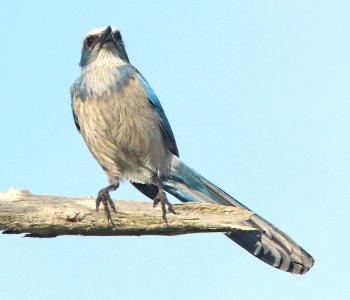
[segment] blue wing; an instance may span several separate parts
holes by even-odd
[[[148,95],[148,99],[161,119],[161,124],[160,124],[166,145],[169,149],[174,155],[179,156],[179,154],[174,135],[169,122],[158,98],[146,80],[139,71],[135,69],[137,76],[144,86],[146,90]],[[141,192],[151,199],[155,198],[159,192],[158,187],[152,184],[146,184],[136,183],[132,182],[135,188],[137,188]]]
[[[75,92],[75,84],[73,84],[73,86],[71,88],[71,107],[72,111],[75,124],[78,131],[80,134],[80,127],[78,119],[74,111],[73,106],[73,99]]]
[[[138,70],[136,70],[136,73],[138,77],[141,81],[146,89],[148,94],[148,98],[152,105],[153,105],[154,109],[160,117],[161,119],[161,128],[164,135],[166,145],[167,145],[169,149],[174,155],[179,156],[179,152],[176,143],[175,138],[173,133],[169,122],[167,118],[159,100],[155,93],[146,80]]]
[[[79,132],[80,132],[80,128],[77,116],[76,115],[74,112],[74,110],[72,109],[74,121],[77,129],[78,131]]]

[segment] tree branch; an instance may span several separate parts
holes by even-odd
[[[227,232],[237,230],[254,230],[254,228],[240,225],[242,221],[249,219],[252,213],[244,209],[203,203],[179,204],[174,206],[177,215],[167,214],[168,225],[163,221],[160,207],[154,209],[151,202],[122,201],[116,201],[117,213],[112,213],[113,225],[109,225],[103,211],[95,212],[95,198],[69,198],[53,196],[44,196],[32,195],[29,191],[11,189],[5,193],[0,193],[0,230],[5,230],[4,233],[30,233],[26,236],[34,236],[49,237],[61,235],[108,236],[135,235],[173,235],[204,232]]]

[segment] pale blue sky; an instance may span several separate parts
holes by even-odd
[[[141,71],[158,95],[169,119],[176,137],[182,159],[229,193],[289,234],[314,256],[317,264],[306,276],[296,276],[276,270],[262,263],[220,234],[203,234],[172,237],[61,237],[53,239],[29,239],[18,236],[0,236],[0,299],[297,299],[344,299],[350,296],[349,277],[349,239],[346,221],[349,217],[350,122],[349,118],[350,26],[350,1],[110,1],[60,1],[54,4],[42,1],[7,1],[2,4],[0,12],[1,47],[0,51],[1,83],[0,133],[2,140],[0,151],[0,192],[12,187],[29,190],[34,193],[70,196],[93,196],[108,183],[104,174],[89,152],[75,128],[71,114],[69,88],[78,75],[81,44],[84,34],[96,26],[113,25],[121,29],[131,62]],[[128,184],[123,184],[119,190],[111,195],[115,198],[146,199]]]

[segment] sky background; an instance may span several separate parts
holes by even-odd
[[[121,30],[130,60],[144,75],[159,97],[174,131],[182,160],[291,236],[315,257],[316,265],[306,276],[298,276],[276,270],[261,262],[220,234],[202,234],[172,237],[62,237],[50,239],[30,239],[15,235],[0,235],[0,299],[259,299],[349,299],[349,232],[347,222],[349,214],[350,122],[349,114],[350,30],[350,1],[344,1],[118,1],[6,1],[1,5],[0,16],[1,45],[0,50],[1,107],[0,112],[0,192],[12,187],[29,190],[33,193],[66,196],[95,196],[99,189],[107,185],[106,176],[91,155],[75,128],[71,113],[69,87],[78,76],[81,43],[86,32],[99,26],[114,25]],[[112,194],[113,198],[147,200],[126,182]]]

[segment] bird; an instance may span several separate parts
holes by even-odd
[[[171,194],[183,202],[205,202],[242,208],[252,213],[251,219],[242,222],[242,225],[253,227],[254,231],[238,231],[225,233],[226,236],[262,261],[278,269],[295,274],[305,274],[314,264],[314,258],[286,234],[228,194],[180,160],[175,137],[160,101],[154,91],[138,69],[130,63],[119,28],[109,26],[105,26],[89,31],[84,38],[80,61],[81,73],[71,87],[71,103],[74,121],[88,148],[106,174],[109,184],[98,192],[96,199],[96,210],[98,211],[101,204],[109,222],[113,224],[110,210],[117,211],[109,193],[116,190],[122,180],[128,181],[143,194],[153,200],[153,206],[161,205],[163,219],[166,221],[167,213],[176,213],[168,199],[166,192]]]

